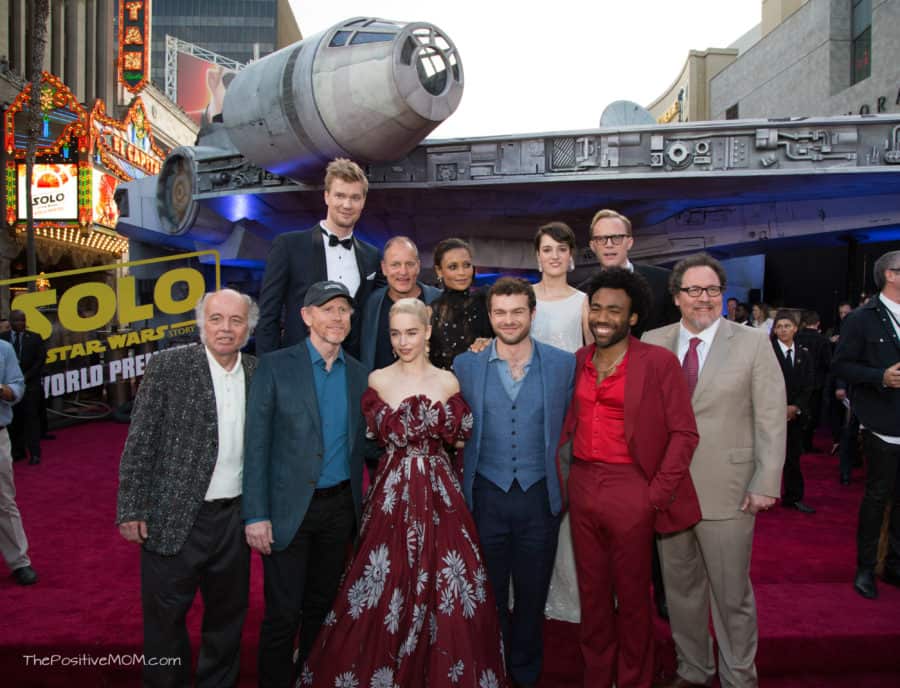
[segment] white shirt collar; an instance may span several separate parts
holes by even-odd
[[[324,220],[320,220],[320,227],[325,231],[327,235],[332,236],[330,235],[338,236],[326,226]],[[352,229],[350,233],[345,237],[337,237],[341,240],[349,239],[353,237],[353,233]],[[326,241],[326,248],[328,247],[328,243]],[[337,248],[336,246],[332,248]]]
[[[796,347],[796,339],[792,344],[790,348],[785,345],[780,339],[775,339],[779,346],[783,355],[786,356],[788,351],[795,351]],[[792,353],[792,358],[796,358],[795,352],[793,355]]]
[[[211,369],[214,374],[218,372],[224,375],[231,375],[236,373],[241,367],[241,352],[238,351],[236,362],[232,369],[230,370],[225,369],[216,359],[205,345],[204,347]]]
[[[707,347],[711,345],[714,338],[718,330],[722,318],[718,317],[709,327],[697,334],[690,332],[684,325],[683,320],[679,325],[679,341],[684,343],[685,348],[689,346],[690,339],[697,336]]]

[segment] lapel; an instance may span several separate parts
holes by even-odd
[[[641,415],[640,406],[643,393],[646,371],[645,359],[646,349],[637,338],[631,337],[629,343],[629,360],[625,384],[624,406],[625,428],[625,436],[626,442],[631,448],[636,419]]]
[[[542,395],[544,426],[544,443],[546,447],[551,447],[551,415],[550,410],[552,409],[550,391],[555,388],[554,381],[549,370],[549,360],[545,360],[541,354],[541,347],[540,343],[532,338],[534,353],[533,355],[540,365],[542,381]]]
[[[312,250],[311,261],[311,267],[309,283],[312,284],[327,279],[327,265],[325,257],[325,250],[321,225],[317,223],[311,231]]]
[[[349,358],[345,351],[345,358],[348,407],[348,446],[351,456],[354,450],[355,440],[357,433],[357,428],[361,415],[358,411],[361,407],[361,395],[360,391],[364,386],[360,384],[358,379],[359,375],[356,367],[350,365]]]
[[[363,255],[364,249],[361,242],[357,238],[355,232],[352,238],[354,249],[354,254],[360,278],[360,290],[365,286],[367,275],[365,271],[366,267],[363,261],[364,257]]]
[[[476,381],[481,380],[481,389],[473,400],[468,400],[472,405],[472,411],[475,418],[483,419],[484,405],[484,401],[487,389],[488,365],[490,346],[480,354],[474,355],[473,368],[473,379]],[[476,424],[477,431],[474,440],[474,445],[480,454],[480,444],[482,435],[483,421]]]
[[[320,442],[324,442],[322,433],[320,412],[316,395],[314,374],[306,338],[293,347],[291,354],[295,360],[295,365],[288,367],[294,379],[289,382],[298,392],[302,401],[306,406],[313,421],[313,428]]]
[[[725,368],[727,363],[728,353],[730,346],[730,340],[734,335],[732,327],[736,327],[728,321],[722,318],[699,376],[697,384],[692,398],[696,399],[708,385],[712,384]],[[677,353],[677,344],[678,328],[675,328],[675,349]]]
[[[889,339],[894,343],[896,348],[900,351],[900,340],[893,326],[892,315],[884,304],[880,301],[879,294],[872,297],[875,302],[875,311],[882,323]]]
[[[212,427],[218,429],[218,417],[215,394],[210,367],[204,344],[198,344],[193,357],[193,364],[197,376],[188,376],[188,379],[194,378],[196,385],[194,389],[198,398],[203,400],[201,407],[206,418],[212,421]],[[217,433],[214,440],[218,440]]]

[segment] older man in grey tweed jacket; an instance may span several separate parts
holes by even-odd
[[[199,587],[204,601],[203,635],[197,667],[196,686],[234,686],[238,683],[240,638],[248,600],[250,559],[241,521],[244,416],[250,382],[257,359],[240,353],[257,321],[258,309],[249,297],[228,288],[205,296],[197,306],[197,324],[202,344],[164,350],[150,360],[136,399],[128,438],[121,458],[117,516],[120,532],[126,540],[141,544],[141,587],[144,624],[144,686],[190,685],[191,649],[184,620]],[[181,661],[149,662],[164,657]]]

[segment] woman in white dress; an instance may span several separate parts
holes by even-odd
[[[538,267],[543,277],[535,286],[537,305],[531,332],[536,340],[573,353],[592,339],[587,323],[588,307],[586,294],[570,286],[567,281],[567,273],[574,269],[575,235],[569,226],[561,222],[552,222],[538,228],[534,241]],[[550,618],[575,623],[580,622],[580,608],[574,558],[568,514],[566,512],[561,523],[555,564],[544,614]]]

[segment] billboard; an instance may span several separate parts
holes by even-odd
[[[27,202],[32,204],[34,221],[78,221],[78,176],[77,165],[73,163],[64,164],[34,164],[31,194],[26,193],[26,166],[22,164],[18,165],[18,220],[27,219]]]
[[[94,167],[92,174],[92,193],[93,223],[112,229],[115,228],[119,215],[118,207],[114,199],[114,195],[118,181],[117,178]]]
[[[226,89],[235,75],[234,70],[183,52],[177,52],[177,91],[176,102],[197,124],[201,125],[211,122],[214,116],[221,114]]]

